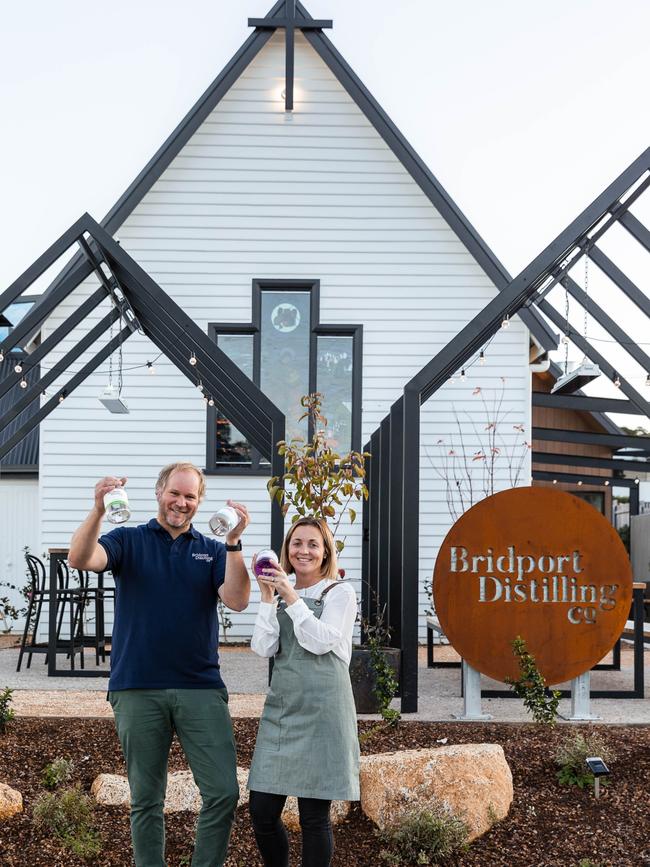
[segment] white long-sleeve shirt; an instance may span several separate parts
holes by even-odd
[[[352,636],[357,614],[357,598],[354,589],[346,582],[326,594],[323,601],[323,610],[320,618],[316,618],[302,599],[306,598],[317,599],[328,585],[336,582],[329,579],[324,579],[313,585],[296,591],[301,598],[285,609],[293,622],[295,638],[303,648],[319,656],[332,651],[346,663],[350,663],[352,652]],[[251,648],[257,655],[269,658],[278,651],[280,630],[277,615],[277,600],[271,603],[260,602],[251,642]]]

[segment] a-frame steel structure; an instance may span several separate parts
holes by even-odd
[[[650,187],[650,148],[646,150],[406,385],[402,394],[363,448],[372,453],[369,477],[369,500],[364,506],[364,540],[362,561],[364,618],[372,618],[385,605],[393,646],[402,648],[401,701],[403,712],[416,712],[418,695],[418,651],[420,408],[450,377],[462,370],[500,328],[504,319],[533,304],[564,332],[567,323],[546,298],[552,288],[561,283],[650,376],[650,360],[618,324],[571,280],[570,271],[586,254],[638,308],[642,315],[650,317],[650,300],[596,244],[615,223],[623,226],[644,249],[650,253],[650,232],[629,210]],[[599,365],[603,374],[617,383],[627,400],[610,400],[593,397],[544,395],[535,398],[546,405],[602,412],[636,413],[650,419],[650,403],[579,333],[572,329],[567,336],[589,359]],[[635,446],[643,457],[650,455],[650,437],[537,429],[532,430],[532,438],[579,443],[596,441],[619,448]],[[598,461],[597,466],[608,465],[617,484],[626,484],[639,500],[635,480],[619,480],[620,469],[631,470],[632,466],[615,455],[610,462]],[[563,477],[604,484],[603,476],[567,475]],[[571,455],[565,458],[571,465],[588,459]]]
[[[33,334],[80,283],[80,272],[85,277],[94,272],[102,284],[32,352],[22,359],[22,369],[0,382],[0,398],[13,388],[15,398],[0,419],[0,434],[83,354],[101,341],[117,320],[127,324],[103,345],[90,360],[14,432],[0,440],[0,459],[46,417],[132,334],[138,330],[147,336],[194,385],[202,384],[205,397],[212,398],[231,421],[271,464],[271,473],[282,478],[285,463],[274,445],[285,436],[285,417],[267,397],[119,245],[90,215],[84,214],[25,271],[0,297],[0,312],[23,295],[30,286],[73,245],[78,244],[85,264],[68,270],[51,290],[41,298],[0,344],[0,353],[3,357]],[[52,369],[24,388],[19,385],[26,372],[31,371],[107,298],[111,299],[111,310],[67,351]],[[275,501],[270,507],[272,511],[271,529],[272,545],[279,550],[283,537],[283,515]]]

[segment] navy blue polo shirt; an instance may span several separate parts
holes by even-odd
[[[154,518],[147,523],[133,528],[119,527],[98,539],[108,555],[108,566],[115,578],[116,594],[109,687],[112,691],[140,688],[220,688],[224,686],[220,673],[218,646],[217,591],[225,577],[226,552],[223,543],[204,536],[193,528],[174,539]]]

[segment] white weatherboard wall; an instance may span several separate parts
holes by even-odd
[[[303,37],[296,36],[296,111],[286,114],[280,94],[284,86],[284,36],[274,36],[117,232],[121,244],[205,331],[209,322],[250,322],[252,278],[301,278],[321,280],[321,323],[363,323],[363,443],[369,438],[407,381],[495,295],[495,287]],[[205,465],[205,408],[195,388],[163,358],[151,377],[144,365],[158,353],[145,337],[131,338],[124,346],[124,393],[132,414],[113,417],[98,405],[97,395],[106,382],[106,365],[53,412],[41,427],[42,538],[47,545],[64,545],[90,505],[94,481],[106,472],[126,473],[135,520],[144,520],[154,514],[153,484],[160,465],[179,458]],[[507,377],[505,405],[513,422],[529,422],[528,332],[517,319],[493,341],[479,379],[447,386],[423,407],[420,584],[432,573],[437,547],[450,524],[440,481],[431,465],[432,448],[454,427],[453,406],[463,419],[465,410],[479,427],[485,423],[484,413],[472,394],[472,387],[500,388],[502,375]],[[199,515],[198,526],[203,530],[210,512],[230,495],[250,506],[254,522],[246,535],[246,555],[269,542],[269,503],[262,477],[210,477],[208,495]],[[360,577],[360,526],[349,530],[343,564],[349,577]],[[48,330],[56,326],[94,285],[90,280],[49,320]],[[233,615],[233,634],[250,635],[256,609],[255,601],[245,613]],[[505,466],[497,477],[497,487],[509,487]],[[76,340],[98,317],[72,335]]]

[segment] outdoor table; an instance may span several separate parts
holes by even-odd
[[[83,596],[83,588],[71,588],[63,589],[59,588],[58,573],[60,563],[67,563],[69,548],[49,548],[48,552],[49,558],[49,621],[48,644],[48,676],[65,677],[109,677],[110,671],[94,669],[75,669],[74,659],[75,655],[75,640],[72,627],[69,641],[61,642],[57,639],[57,601],[69,598],[72,607],[73,601],[73,595]],[[104,592],[104,572],[97,573],[98,603],[96,607],[96,631],[102,643],[106,640],[103,604]],[[56,656],[58,652],[67,652],[69,648],[71,664],[70,669],[57,668]],[[81,650],[83,654],[83,636],[80,641]]]

